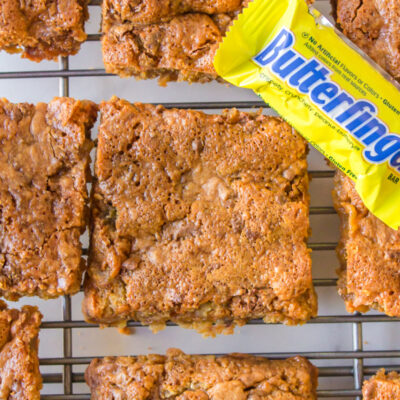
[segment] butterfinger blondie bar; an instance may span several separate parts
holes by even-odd
[[[386,374],[384,369],[381,369],[377,374],[370,379],[365,381],[363,385],[363,400],[394,400],[400,398],[400,378],[399,374],[393,371]]]
[[[180,0],[176,1],[166,0],[105,0],[102,5],[103,29],[109,29],[113,24],[118,23],[129,22],[140,25],[157,23],[170,20],[176,16],[189,13],[201,13],[211,15],[237,12],[242,6],[243,0]]]
[[[35,106],[27,103],[13,104],[4,99],[0,103],[0,295],[12,300],[25,295],[36,295],[46,298],[77,292],[80,287],[84,265],[81,255],[80,236],[87,226],[87,185],[90,159],[89,153],[93,145],[90,139],[90,130],[96,118],[98,108],[93,102],[75,100],[70,98],[56,98],[48,104],[40,103]]]
[[[4,302],[0,300],[0,398],[11,400],[39,400],[42,384],[42,380],[39,369],[38,348],[38,334],[42,316],[36,307],[24,306],[20,311],[15,309],[8,309]]]
[[[361,2],[358,0],[336,0],[337,8],[336,9],[338,25],[348,37],[394,77],[400,80],[400,0],[364,0]]]
[[[355,189],[353,181],[340,172],[337,172],[335,177],[334,204],[341,219],[341,238],[338,248],[338,253],[341,263],[341,269],[339,273],[339,291],[346,303],[346,307],[349,312],[359,311],[366,312],[371,308],[379,310],[391,316],[400,316],[400,231],[396,231],[390,228],[368,211]]]
[[[102,104],[96,164],[96,180],[93,193],[91,239],[88,272],[85,287],[84,313],[89,321],[110,324],[135,319],[154,328],[163,327],[168,320],[208,333],[214,332],[211,327],[215,323],[225,328],[244,323],[249,319],[262,318],[267,322],[303,323],[316,314],[316,299],[312,284],[310,252],[305,243],[309,233],[308,204],[307,144],[288,124],[278,118],[227,110],[221,115],[208,115],[201,112],[175,109],[168,110],[160,106],[133,104],[114,98]]]
[[[141,79],[159,77],[159,83],[163,85],[170,81],[180,80],[204,82],[218,78],[213,65],[213,58],[220,42],[235,15],[239,12],[247,0],[222,0],[214,1],[182,0],[178,2],[146,0],[105,0],[103,4],[102,14],[103,18],[102,28],[103,32],[102,44],[103,60],[107,72],[119,74],[121,76],[134,76]]]
[[[0,2],[0,49],[13,53],[22,52],[23,57],[36,61],[44,59],[54,60],[59,56],[66,56],[74,54],[79,50],[81,43],[87,38],[84,29],[84,23],[88,16],[86,0],[35,0],[31,1],[5,0]]]
[[[93,400],[103,400],[113,398],[144,400],[168,399],[203,400],[212,399],[216,400],[231,399],[249,400],[256,399],[272,399],[311,400],[316,399],[316,392],[318,372],[314,366],[302,357],[296,357],[285,360],[274,360],[242,354],[234,354],[220,357],[187,355],[177,349],[170,349],[166,356],[154,355],[134,357],[107,357],[103,359],[94,359],[86,371],[85,378],[91,390]]]

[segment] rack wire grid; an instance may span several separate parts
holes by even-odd
[[[318,398],[342,398],[361,399],[361,388],[364,377],[374,374],[381,367],[400,371],[400,365],[396,359],[400,358],[400,351],[394,349],[398,346],[394,339],[397,329],[392,322],[399,322],[400,318],[393,318],[376,313],[350,315],[346,313],[340,303],[343,312],[332,315],[319,315],[302,328],[286,327],[279,328],[278,333],[292,331],[288,334],[292,351],[270,351],[266,352],[246,351],[249,332],[255,337],[255,346],[262,346],[264,337],[266,342],[271,342],[268,331],[272,329],[274,324],[265,325],[262,320],[251,320],[244,329],[263,329],[261,335],[251,331],[245,332],[245,344],[241,343],[239,350],[234,341],[237,333],[230,337],[212,339],[217,342],[213,349],[220,349],[222,341],[228,342],[230,352],[242,351],[271,358],[285,358],[295,355],[303,355],[319,366],[320,381],[326,382],[318,391]],[[73,318],[74,307],[70,296],[63,296],[62,301],[62,317],[54,320],[55,306],[37,299],[24,299],[21,303],[38,303],[41,309],[50,308],[41,327],[41,353],[59,348],[62,340],[62,352],[58,357],[41,357],[40,362],[45,388],[42,400],[89,399],[88,389],[83,385],[84,379],[83,370],[93,357],[75,355],[75,347],[81,343],[81,350],[88,346],[93,339],[99,352],[95,356],[114,355],[113,350],[129,356],[126,351],[136,347],[138,352],[147,353],[142,348],[144,343],[151,344],[163,341],[163,347],[183,341],[191,342],[195,349],[203,350],[206,344],[198,343],[199,334],[192,332],[186,332],[183,340],[177,330],[160,337],[153,337],[144,326],[147,343],[141,336],[135,346],[131,344],[136,340],[137,334],[128,339],[113,330],[109,335],[97,328],[97,335],[102,336],[103,345],[100,349],[94,335],[89,334],[89,339],[83,339],[83,332],[92,331],[99,326],[85,323],[80,316]],[[70,96],[71,79],[79,77],[87,78],[109,76],[102,68],[70,68],[69,57],[60,58],[58,69],[43,70],[38,67],[34,70],[29,70],[34,64],[17,60],[28,67],[27,70],[7,71],[8,66],[16,60],[15,56],[2,55],[0,59],[0,83],[9,82],[8,86],[4,86],[2,91],[14,94],[16,89],[21,91],[23,86],[15,88],[14,84],[15,80],[38,78],[58,78],[58,96]],[[206,110],[220,110],[224,108],[235,107],[242,109],[250,109],[254,107],[268,108],[263,102],[251,100],[227,100],[229,101],[159,102],[167,107],[192,108]],[[314,284],[317,289],[330,288],[330,294],[319,296],[325,308],[329,310],[329,304],[341,302],[336,293],[336,279],[334,275],[328,278],[314,278]],[[332,260],[337,241],[311,241],[309,246],[322,265],[329,256]],[[315,194],[321,190],[330,191],[333,172],[325,168],[311,170],[310,175],[318,185],[314,187]],[[308,337],[308,345],[326,346],[332,342],[332,335],[338,338],[335,349],[327,351],[296,351],[296,340],[304,334]],[[324,216],[335,216],[335,211],[331,204],[327,206],[314,206],[312,201],[310,210],[311,220],[314,216],[319,220]],[[101,0],[91,0],[90,4],[91,14],[97,14],[97,23],[92,23],[92,27],[98,28]],[[99,41],[101,35],[94,33],[88,35],[88,43]],[[371,349],[365,349],[364,342],[365,334],[374,344]],[[215,85],[209,84],[210,89],[206,94],[206,98],[214,97]],[[324,12],[328,9],[327,1],[319,0],[318,4]],[[380,350],[373,347],[378,343],[380,348],[390,342],[389,350]],[[127,327],[136,328],[140,327],[139,323],[130,320]],[[196,351],[203,354],[222,354],[218,351]],[[363,330],[366,325],[374,334],[375,338],[371,340],[368,331]],[[328,327],[328,334],[320,330],[315,331],[317,326]],[[56,335],[45,335],[53,331],[62,332],[62,338]],[[166,331],[173,330],[174,324],[169,323]],[[342,350],[341,343],[345,342],[349,348]],[[325,229],[329,229],[331,223],[323,222]],[[274,331],[273,340],[279,341],[279,337]],[[286,334],[282,347],[287,348]],[[47,86],[38,86],[44,91],[49,90]],[[377,323],[385,329],[375,329]],[[314,154],[322,165],[322,158]],[[77,296],[77,305],[83,294]],[[120,347],[114,345],[120,342],[124,343]],[[312,331],[305,328],[312,325]],[[102,95],[101,84],[98,88]],[[147,346],[151,351],[154,346]],[[85,54],[83,48],[80,54]],[[326,335],[326,341],[321,336]],[[243,342],[243,333],[240,339]],[[388,336],[384,332],[390,332]]]

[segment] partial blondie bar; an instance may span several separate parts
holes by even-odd
[[[296,357],[285,360],[274,360],[242,354],[234,354],[220,357],[187,355],[177,349],[170,349],[166,356],[156,355],[133,357],[107,357],[103,359],[93,359],[85,374],[86,381],[91,389],[91,399],[96,400],[103,400],[113,398],[130,398],[138,400],[172,399],[191,400],[205,400],[212,399],[216,400],[231,399],[249,400],[254,399],[275,399],[312,400],[316,399],[316,390],[319,370],[303,357]]]
[[[42,380],[39,369],[38,348],[38,340],[39,328],[42,316],[36,307],[26,306],[22,307],[21,311],[14,309],[8,309],[4,302],[0,300],[0,398],[11,400],[39,400],[42,386]]]
[[[316,298],[312,284],[310,251],[305,244],[309,233],[308,205],[307,143],[287,124],[278,118],[226,109],[222,115],[208,115],[198,111],[171,109],[145,104],[132,104],[114,97],[108,102],[102,103],[93,196],[91,238],[88,272],[85,288],[84,312],[87,320],[104,324],[113,324],[131,319],[138,320],[157,329],[170,320],[206,333],[217,332],[211,326],[216,323],[223,330],[251,319],[262,318],[267,322],[303,323],[316,314]]]
[[[400,398],[400,375],[394,371],[390,372],[386,375],[384,369],[381,369],[377,374],[370,379],[365,381],[363,385],[363,400],[394,400]]]
[[[87,38],[84,29],[84,23],[88,16],[86,0],[51,0],[47,1],[41,0],[27,1],[5,0],[0,2],[0,49],[5,50],[11,53],[22,52],[22,56],[38,62],[43,59],[54,60],[59,56],[66,56],[74,54],[79,50],[81,43]]]
[[[183,0],[177,2],[146,0],[104,0],[103,5],[103,36],[102,40],[103,60],[107,72],[119,74],[121,76],[135,76],[142,79],[160,77],[159,83],[163,85],[170,81],[180,80],[205,82],[218,78],[212,62],[215,53],[222,38],[235,15],[239,12],[247,0],[223,0],[213,1]]]
[[[400,0],[382,0],[378,1],[372,0],[337,0],[336,12],[338,25],[349,38],[379,64],[396,79],[400,79]]]
[[[46,298],[75,293],[79,290],[85,263],[81,256],[80,236],[87,226],[87,191],[86,186],[89,176],[90,151],[93,146],[90,136],[90,130],[97,116],[97,107],[93,102],[75,100],[70,98],[56,98],[48,104],[39,103],[35,106],[27,103],[13,104],[4,99],[0,103],[0,295],[12,300],[25,295],[36,295]]]
[[[148,24],[157,23],[170,20],[176,16],[189,13],[201,13],[211,15],[236,12],[242,7],[243,0],[180,0],[176,1],[164,0],[105,0],[103,3],[103,28],[108,29],[115,23],[131,22],[137,24]]]
[[[391,316],[400,316],[400,231],[396,231],[390,228],[368,211],[355,189],[353,181],[340,172],[337,172],[335,178],[334,204],[341,219],[341,238],[338,248],[338,253],[341,263],[341,269],[339,275],[339,291],[346,303],[346,307],[349,312],[359,311],[366,312],[371,308],[379,310]]]

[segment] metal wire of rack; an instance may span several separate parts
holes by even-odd
[[[307,323],[310,324],[352,324],[352,334],[353,350],[349,351],[256,353],[250,354],[276,359],[280,359],[300,355],[312,360],[353,360],[353,366],[319,367],[319,376],[324,377],[353,377],[354,389],[318,390],[318,398],[336,398],[349,397],[361,400],[361,389],[364,376],[375,374],[379,368],[384,367],[400,372],[400,365],[380,366],[364,366],[364,359],[378,359],[400,358],[400,351],[395,350],[379,351],[363,351],[363,323],[400,322],[400,318],[394,318],[383,315],[362,315],[357,313],[353,315],[340,315],[318,316]],[[97,328],[97,324],[89,324],[81,320],[72,320],[71,296],[64,296],[62,300],[62,320],[56,321],[46,321],[42,323],[41,329],[63,329],[63,357],[40,358],[40,366],[63,366],[62,373],[43,373],[43,383],[63,383],[63,394],[49,394],[40,396],[44,400],[83,400],[90,399],[90,394],[73,393],[73,383],[79,383],[84,382],[84,373],[73,373],[72,367],[78,365],[88,365],[93,357],[74,357],[72,353],[72,330],[79,328]],[[59,96],[69,96],[69,88],[70,78],[81,77],[92,77],[113,76],[102,69],[69,69],[69,57],[61,57],[59,63],[59,70],[50,70],[10,72],[0,72],[0,79],[49,78],[59,78]],[[211,102],[161,103],[167,108],[177,107],[185,109],[193,108],[207,110],[234,107],[244,109],[256,107],[269,108],[263,101],[257,101]],[[309,243],[309,247],[314,251],[322,251],[335,250],[337,243]],[[336,214],[333,207],[310,207],[310,215]],[[336,279],[313,279],[314,287],[336,287]],[[316,170],[309,173],[313,179],[324,179],[333,177],[333,171]],[[89,34],[87,41],[97,41],[101,39],[101,34]],[[250,320],[248,325],[259,325],[264,324],[263,320]],[[141,326],[140,322],[129,321],[127,327],[137,327]],[[101,6],[101,0],[91,0],[89,6]],[[83,249],[83,254],[87,256],[87,249]],[[166,326],[175,326],[172,322]]]

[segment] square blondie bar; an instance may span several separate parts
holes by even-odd
[[[59,56],[66,56],[74,54],[79,50],[81,43],[87,38],[84,29],[84,23],[88,17],[87,4],[85,0],[39,0],[29,1],[5,0],[0,2],[0,49],[13,53],[21,51],[23,56],[37,62],[45,59],[54,60]]]
[[[13,104],[4,99],[0,103],[0,295],[12,300],[25,295],[37,295],[44,298],[50,298],[77,292],[80,287],[84,265],[81,248],[80,237],[87,225],[87,185],[90,159],[89,153],[93,145],[90,139],[90,130],[97,116],[97,107],[93,102],[75,100],[70,98],[56,98],[48,104],[40,103],[35,106],[27,103]]]
[[[361,2],[358,0],[336,0],[336,5],[337,23],[344,33],[347,36],[396,79],[400,80],[400,0],[364,0]]]
[[[386,374],[384,369],[382,369],[374,376],[368,380],[364,381],[363,386],[363,400],[394,400],[400,398],[400,375],[393,371]]]
[[[104,324],[114,324],[133,319],[151,325],[153,329],[163,327],[168,320],[194,328],[205,334],[231,330],[232,326],[245,323],[249,319],[262,318],[267,322],[303,323],[316,314],[316,298],[312,284],[310,252],[305,243],[309,233],[308,205],[307,143],[287,124],[278,118],[226,109],[222,115],[208,115],[198,111],[171,109],[145,104],[131,104],[116,97],[100,105],[101,115],[95,171],[96,179],[93,190],[91,240],[83,309],[87,320]]]
[[[91,390],[93,400],[103,400],[113,398],[130,398],[140,400],[180,399],[184,400],[263,399],[283,399],[312,400],[316,399],[316,390],[319,370],[303,357],[295,357],[285,360],[274,360],[242,354],[234,354],[220,357],[187,355],[176,349],[170,349],[166,356],[156,355],[133,357],[107,357],[103,359],[93,359],[85,374],[86,381]]]
[[[104,0],[102,11],[103,20],[102,27],[103,35],[102,42],[103,60],[107,72],[119,74],[121,76],[134,76],[142,79],[160,77],[159,82],[163,85],[170,81],[180,80],[205,82],[218,78],[213,65],[213,58],[220,42],[235,15],[239,12],[247,0],[224,0],[212,1],[184,0],[172,2],[168,1],[142,0]]]
[[[42,316],[36,307],[24,306],[20,311],[15,309],[8,309],[4,302],[0,300],[0,398],[11,400],[39,400],[42,386],[42,380],[39,369],[38,348],[38,340],[39,328]]]
[[[338,253],[341,263],[341,268],[339,272],[339,292],[346,302],[346,307],[349,312],[359,311],[366,312],[371,308],[379,310],[391,316],[400,316],[400,231],[396,231],[390,228],[368,211],[355,189],[354,183],[342,173],[337,172],[335,178],[335,189],[333,193],[334,203],[341,220],[341,238],[338,248]]]

